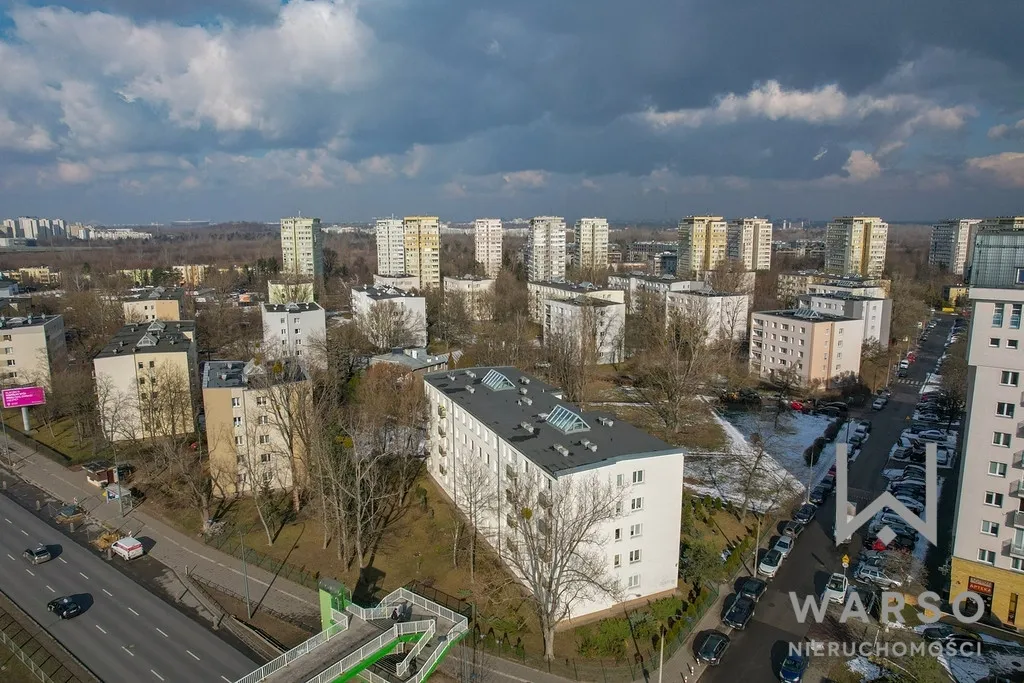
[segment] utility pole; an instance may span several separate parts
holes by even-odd
[[[242,557],[242,563],[244,582],[244,594],[247,611],[248,620],[251,620],[252,616],[252,611],[249,592],[249,588],[247,572],[246,555],[244,542],[244,538],[241,531],[239,531],[239,536],[241,545]]]
[[[663,623],[661,627],[660,648],[658,674],[658,683],[662,683],[663,679],[664,648],[664,644],[667,631],[665,626]]]

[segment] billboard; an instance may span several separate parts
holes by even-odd
[[[41,387],[20,387],[16,388],[2,389],[2,403],[4,408],[18,408],[45,404],[45,390]]]

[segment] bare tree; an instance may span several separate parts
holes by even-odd
[[[488,297],[491,301],[486,304],[487,308],[493,312],[495,322],[509,322],[529,317],[529,296],[525,281],[517,279],[514,274],[506,270],[502,270],[496,279],[494,287]]]
[[[532,369],[537,361],[539,350],[537,341],[530,331],[531,325],[526,315],[485,326],[475,335],[475,339],[468,351],[478,365],[510,365],[522,370]]]
[[[621,356],[623,328],[622,320],[604,307],[602,303],[581,298],[575,315],[558,323],[554,323],[548,328],[545,340],[545,349],[550,366],[549,372],[554,382],[564,390],[568,401],[579,404],[585,409],[590,397],[589,392],[599,365],[618,361]]]
[[[452,495],[459,514],[464,516],[469,535],[469,561],[471,581],[475,581],[476,555],[480,536],[489,537],[490,532],[487,526],[488,520],[493,519],[496,509],[496,479],[490,469],[478,458],[464,454],[456,455],[453,476],[454,481]]]
[[[164,361],[139,378],[140,383],[137,398],[140,433],[141,438],[172,437],[193,433],[195,429],[193,405],[197,405],[189,375],[189,370],[178,363]]]
[[[492,545],[498,548],[501,558],[526,587],[543,636],[545,660],[553,660],[555,631],[558,623],[569,616],[571,608],[579,601],[605,596],[620,597],[621,590],[616,579],[609,572],[604,544],[609,540],[601,535],[605,525],[617,519],[622,490],[595,475],[563,478],[553,482],[551,488],[526,473],[521,473],[512,482],[507,494],[505,537]]]
[[[445,292],[438,288],[432,288],[425,295],[427,311],[428,331],[430,339],[443,341],[446,346],[460,345],[466,342],[471,337],[473,315],[466,297],[460,292]]]
[[[380,301],[371,306],[367,313],[360,316],[357,322],[372,346],[379,351],[387,350],[398,347],[407,347],[419,345],[423,340],[418,336],[426,323],[408,308],[392,301]]]
[[[168,438],[158,440],[150,451],[151,473],[163,492],[177,505],[195,510],[204,522],[211,518],[211,504],[213,485],[208,466],[208,459],[204,454],[201,439],[187,440]]]
[[[632,296],[627,304],[628,311],[624,340],[625,350],[628,356],[633,356],[650,348],[652,341],[657,339],[664,334],[665,324],[665,298],[647,290],[639,290]]]
[[[718,267],[707,274],[707,282],[714,291],[726,293],[741,293],[749,295],[754,295],[754,281],[750,272],[746,270],[742,262],[738,260],[728,260],[720,263]]]
[[[940,399],[939,406],[947,421],[947,430],[966,410],[969,373],[966,354],[967,350],[966,341],[961,340],[950,346],[947,351],[947,359],[942,367],[942,376],[941,385],[943,392]]]

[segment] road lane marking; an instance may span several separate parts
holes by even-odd
[[[102,627],[97,624],[96,627],[99,630],[103,633],[105,634],[107,633]]]
[[[157,627],[155,627],[158,632],[166,638],[170,637],[169,636],[159,628]]]
[[[190,651],[186,649],[187,654],[188,654],[193,657],[196,661],[200,661],[200,658]]]
[[[7,523],[12,524],[12,521],[8,518],[4,517],[6,518],[4,518]]]
[[[52,592],[54,593],[56,592],[55,589],[54,589],[48,585],[46,585],[46,588]]]
[[[222,675],[221,678],[222,679],[228,683],[233,683],[233,681]]]
[[[15,561],[15,558],[11,555],[8,552],[7,556],[13,561]]]
[[[102,589],[104,593],[111,597],[113,597],[113,594],[108,591],[109,590],[103,589]]]
[[[28,572],[31,576],[35,576],[35,575],[32,571],[27,568],[26,567],[26,572]]]
[[[89,579],[89,577],[83,573],[81,572],[79,572],[80,575],[87,580]]]
[[[67,564],[67,561],[62,558],[58,557],[58,558],[62,563]]]
[[[134,653],[124,646],[122,646],[122,649],[127,653],[133,657],[135,656]]]
[[[25,530],[20,530],[22,534],[26,536],[26,537],[29,536],[28,532],[24,531]]]
[[[151,668],[151,673],[159,679],[159,680],[164,681],[165,679],[159,674],[153,670]]]
[[[129,607],[128,606],[128,610],[134,614],[134,615],[139,616],[139,613],[137,612],[133,609]]]

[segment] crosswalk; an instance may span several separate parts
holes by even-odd
[[[916,380],[908,378],[898,378],[894,380],[894,384],[898,384],[912,386],[919,386],[923,384],[923,380]]]

